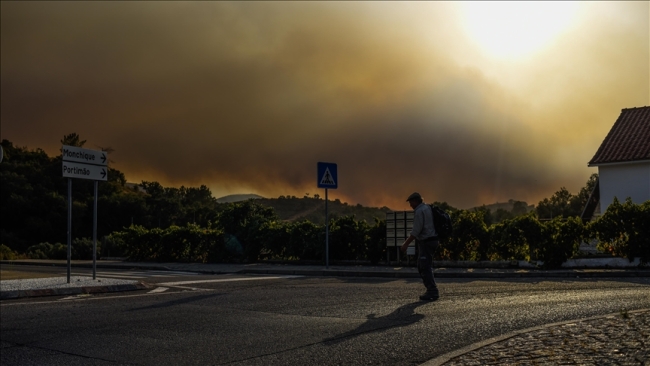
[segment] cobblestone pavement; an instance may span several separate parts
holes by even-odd
[[[447,366],[490,365],[635,365],[650,366],[650,310],[635,312],[622,312],[617,315],[556,325],[522,334],[482,347],[451,359],[441,365]]]

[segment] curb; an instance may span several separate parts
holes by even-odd
[[[197,268],[174,268],[169,266],[133,264],[126,262],[122,264],[98,263],[96,268],[113,269],[129,269],[171,271],[187,271],[205,274],[259,274],[294,275],[333,277],[363,277],[386,278],[420,278],[419,274],[415,268],[411,271],[372,271],[341,269],[336,269],[264,268],[257,269],[252,268],[225,270],[212,270]],[[517,271],[507,271],[499,272],[497,268],[492,272],[444,272],[444,267],[439,267],[433,271],[436,278],[468,278],[472,279],[491,278],[618,278],[650,277],[650,269],[585,269],[544,271],[521,269]],[[6,261],[0,261],[1,264],[63,267],[67,267],[67,263],[44,263],[25,261]],[[71,263],[71,267],[82,268],[92,268],[92,263]]]
[[[515,331],[499,336],[494,337],[486,340],[477,342],[454,351],[449,352],[432,359],[424,363],[420,364],[420,366],[441,366],[455,358],[474,351],[492,344],[507,340],[516,336],[555,326],[558,326],[573,323],[593,320],[620,315],[620,313],[612,313],[604,315],[585,318],[565,321],[547,324]],[[637,310],[629,311],[629,313],[640,313],[650,311],[650,309],[639,309]]]
[[[90,286],[70,288],[50,289],[23,290],[7,291],[0,293],[0,300],[15,299],[19,298],[32,297],[53,296],[104,293],[117,292],[141,290],[150,288],[149,286],[141,282],[133,284],[98,286]]]
[[[142,265],[129,265],[127,261],[126,264],[122,265],[116,264],[110,264],[100,263],[99,260],[96,264],[96,268],[115,269],[142,269],[166,271],[170,271],[175,270],[166,266],[154,265],[149,266],[149,265],[144,266]],[[23,261],[1,260],[0,264],[13,265],[40,266],[49,267],[67,267],[67,263],[36,262]],[[82,268],[93,268],[92,263],[71,263],[71,267]]]
[[[510,273],[506,272],[496,273],[446,273],[433,271],[436,278],[540,278],[599,278],[642,277],[650,277],[650,271],[584,272],[571,272],[567,271],[559,272],[522,272]],[[337,270],[314,270],[266,269],[245,269],[228,273],[247,274],[259,274],[292,275],[346,277],[369,277],[392,278],[421,278],[418,272],[383,272],[373,271],[373,272]],[[228,272],[220,272],[195,270],[194,272],[200,273],[223,274]]]

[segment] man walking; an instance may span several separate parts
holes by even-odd
[[[431,208],[423,202],[422,196],[419,193],[415,192],[406,199],[414,212],[413,228],[410,234],[401,247],[401,251],[405,252],[412,241],[415,240],[418,257],[417,263],[419,272],[427,291],[419,299],[426,301],[436,301],[439,297],[439,292],[433,274],[433,255],[439,243],[438,238],[433,223],[433,218]]]

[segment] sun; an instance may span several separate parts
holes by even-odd
[[[541,49],[568,28],[575,17],[579,3],[564,1],[510,1],[480,2],[463,2],[459,3],[464,19],[464,26],[471,39],[486,53],[493,57],[503,59],[514,59],[527,56]]]

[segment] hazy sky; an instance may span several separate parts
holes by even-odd
[[[534,204],[564,186],[575,194],[596,170],[586,166],[623,108],[650,105],[650,2],[508,2],[504,3],[422,2],[17,2],[1,2],[1,138],[56,155],[63,135],[76,131],[90,148],[112,147],[112,166],[124,172],[129,182],[158,181],[167,186],[208,186],[216,197],[237,193],[255,193],[268,197],[325,193],[316,187],[316,162],[321,161],[338,163],[339,189],[328,191],[331,199],[401,210],[410,209],[404,200],[412,191],[419,191],[427,201],[444,201],[462,208],[515,198]]]

